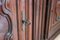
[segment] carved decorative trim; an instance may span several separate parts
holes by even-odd
[[[57,16],[60,14],[57,15],[57,4],[56,3],[57,3],[57,0],[49,0],[50,1],[48,5],[48,10],[49,12],[47,14],[49,14],[50,16],[47,15],[47,17],[49,17],[49,18],[46,19],[48,20],[48,24],[46,24],[46,29],[48,29],[46,30],[46,34],[45,35],[46,37],[45,38],[46,40],[54,40],[54,38],[56,36],[56,34],[60,33],[59,31],[60,31],[60,28],[59,25],[60,25],[60,22],[59,19],[57,20]],[[50,17],[54,19],[52,19],[53,21],[50,21]],[[49,24],[49,22],[52,22],[52,24]],[[53,17],[51,17],[51,15],[53,15]],[[52,12],[51,12],[51,9],[52,9]],[[52,5],[52,3],[54,4]],[[53,26],[52,24],[54,24]],[[52,28],[50,28],[51,26]],[[56,21],[56,24],[55,24]],[[49,5],[49,4],[51,4]],[[53,6],[53,8],[52,7]],[[49,30],[50,29],[50,30]],[[58,30],[59,30],[59,31]]]
[[[12,35],[12,22],[10,16],[7,14],[11,13],[11,12],[8,7],[6,7],[8,0],[0,0],[1,6],[0,4],[2,12],[0,14],[1,15],[7,19],[8,23],[8,33],[7,31],[4,37],[4,40],[10,40]]]

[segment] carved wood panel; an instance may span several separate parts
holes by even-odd
[[[16,0],[13,0],[13,3],[12,0],[0,0],[0,40],[18,40],[17,35],[17,21],[16,16],[17,18],[16,13]]]
[[[48,6],[48,10],[49,10],[47,14],[49,14],[49,17],[48,15],[46,16],[50,18],[46,18],[48,19],[48,23],[49,23],[47,27],[48,30],[46,36],[47,34],[46,39],[50,40],[54,40],[54,36],[56,36],[56,33],[57,35],[60,30],[60,5],[59,7],[60,3],[60,0],[49,0]]]

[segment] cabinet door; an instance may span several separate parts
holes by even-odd
[[[0,40],[18,40],[17,35],[17,21],[16,16],[17,18],[16,13],[16,0],[0,0]]]
[[[60,0],[49,0],[48,4],[48,8],[47,11],[48,9],[47,13],[47,17],[46,30],[46,36],[45,34],[46,38],[46,39],[50,40],[54,40],[55,37],[59,34],[60,28]]]
[[[18,11],[18,26],[19,32],[18,30],[19,34],[19,40],[32,40],[32,0],[18,0],[18,6],[17,4],[18,8],[17,11],[18,9],[17,13]]]

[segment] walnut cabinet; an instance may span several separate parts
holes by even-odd
[[[0,0],[0,40],[54,40],[57,35],[60,34],[60,0]]]

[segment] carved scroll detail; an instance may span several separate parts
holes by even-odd
[[[0,0],[0,3],[2,4],[0,4],[2,12],[1,14],[0,12],[0,16],[1,15],[7,19],[8,23],[8,33],[7,31],[4,37],[4,40],[10,40],[11,39],[12,31],[12,22],[10,16],[7,14],[11,13],[10,9],[7,7],[6,7],[8,0]]]
[[[12,12],[11,11],[6,5],[7,5],[9,0],[2,0],[2,8],[4,12],[4,13],[8,14]]]

